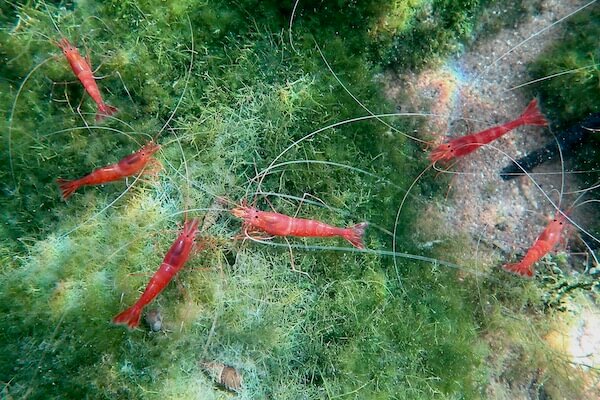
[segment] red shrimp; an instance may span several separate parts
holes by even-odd
[[[168,251],[159,268],[154,274],[150,280],[144,292],[136,303],[113,318],[113,323],[125,325],[132,329],[138,326],[143,308],[153,300],[166,286],[185,264],[194,245],[195,237],[198,231],[199,219],[193,219],[185,222],[183,229]]]
[[[96,103],[98,108],[95,118],[96,122],[100,122],[104,117],[112,115],[119,111],[118,109],[105,103],[104,102],[94,78],[89,62],[82,57],[77,48],[72,45],[66,38],[62,38],[57,44],[61,49],[69,62],[73,71],[88,93]]]
[[[143,171],[148,163],[154,163],[153,168],[147,169],[145,173],[155,173],[160,166],[159,162],[151,156],[161,147],[151,141],[134,153],[121,159],[118,163],[112,164],[95,170],[89,174],[79,179],[72,180],[56,179],[62,192],[62,196],[65,200],[73,194],[79,187],[87,185],[96,185],[119,180],[135,175]]]
[[[345,228],[335,227],[316,220],[296,218],[275,212],[265,212],[249,206],[242,202],[242,205],[231,210],[232,214],[239,218],[243,219],[245,229],[259,230],[272,235],[281,236],[314,237],[330,237],[339,236],[347,240],[355,247],[361,249],[365,247],[362,240],[363,235],[368,223],[364,222]]]
[[[501,125],[490,128],[480,132],[463,136],[452,140],[437,147],[431,152],[429,157],[432,162],[443,160],[447,161],[457,157],[462,157],[476,150],[483,145],[487,144],[499,138],[505,134],[518,127],[523,125],[546,126],[548,123],[538,108],[536,99],[533,99],[529,104],[521,116],[514,120]]]
[[[522,260],[517,263],[507,264],[503,266],[503,269],[521,276],[532,277],[534,272],[533,264],[553,249],[560,240],[562,232],[566,224],[566,218],[563,214],[557,213],[553,219],[535,241]]]

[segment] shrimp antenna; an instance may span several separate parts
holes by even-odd
[[[576,227],[583,233],[589,237],[596,242],[600,243],[600,239],[596,238],[595,236],[575,222],[569,215],[561,210],[542,188],[527,170],[512,157],[504,151],[490,144],[486,144],[486,146],[503,155],[515,164],[527,177],[541,193],[557,212],[566,218],[567,222],[568,221]]]
[[[152,139],[152,142],[155,142],[159,136],[166,128],[175,115],[181,103],[187,89],[193,66],[194,56],[194,37],[192,25],[188,14],[186,15],[191,36],[191,55],[190,64],[187,71],[183,90],[173,111],[161,129],[156,133]],[[181,194],[184,198],[184,221],[187,221],[187,203],[190,197],[190,175],[187,161],[180,139],[174,131],[172,131],[181,153],[185,170],[185,174],[184,178],[188,186],[187,194]]]
[[[564,159],[560,143],[557,137],[552,131],[550,128],[549,130],[554,139],[555,143],[556,143],[559,155],[561,168],[561,186],[559,198],[558,203],[558,208],[560,209],[565,187],[565,178]]]
[[[35,71],[47,62],[53,59],[55,57],[48,57],[33,68],[31,70],[25,77],[21,83],[18,89],[12,106],[9,114],[8,121],[9,122],[8,129],[7,137],[8,145],[8,153],[9,163],[11,174],[12,179],[15,191],[17,191],[17,184],[15,175],[13,159],[12,154],[12,141],[13,119],[18,99],[22,91],[24,86],[29,79]]]
[[[466,268],[465,267],[451,262],[424,256],[386,250],[380,250],[362,249],[343,247],[314,245],[306,246],[299,244],[290,244],[290,247],[286,244],[262,240],[248,235],[248,239],[254,242],[274,247],[288,247],[311,251],[330,251],[354,253],[371,254],[382,256],[397,257],[425,262],[434,265],[441,265],[458,270],[466,271],[474,275],[487,278],[493,280],[498,281],[486,273]]]
[[[289,39],[290,45],[294,52],[298,53],[298,52],[294,46],[292,36],[292,27],[297,7],[300,1],[301,0],[295,0],[290,18],[288,33],[289,33]]]
[[[352,99],[362,108],[379,122],[383,124],[390,129],[395,132],[405,136],[412,140],[423,144],[427,144],[428,142],[424,140],[408,134],[401,131],[377,116],[365,105],[355,96],[339,78],[332,68],[330,64],[324,55],[315,39],[313,39],[319,53],[324,62],[328,69],[335,79]]]
[[[574,190],[566,193],[570,194],[575,194],[584,192],[588,192],[595,189],[600,188],[600,180],[598,181],[584,189]]]
[[[529,81],[520,84],[512,87],[503,91],[504,93],[512,91],[519,88],[527,86],[532,84],[551,79],[564,75],[571,74],[584,70],[594,68],[600,65],[600,63],[595,63],[597,64],[593,64],[573,69],[566,70]]]
[[[176,105],[171,114],[163,126],[155,135],[152,140],[155,141],[159,136],[166,128],[171,121],[174,117],[185,95],[190,79],[193,66],[194,58],[194,37],[192,25],[188,14],[187,17],[189,27],[191,36],[191,57],[190,62],[186,76],[183,90],[181,95]]]
[[[58,26],[51,13],[46,3],[44,3],[47,13],[53,25],[57,31],[61,36],[62,37],[64,37],[64,35]]]
[[[181,178],[186,179],[188,184],[209,195],[231,205],[236,206],[236,203],[209,190],[199,184],[189,180],[186,176],[179,171],[176,167],[167,160],[163,161],[167,164],[167,166],[173,169],[173,173],[180,176]],[[168,142],[171,143],[175,140]],[[213,209],[206,209],[209,210],[215,210]],[[190,211],[194,211],[192,208]]]
[[[400,276],[398,268],[397,257],[397,228],[399,224],[399,218],[405,202],[407,199],[411,191],[416,184],[427,171],[435,165],[435,162],[433,162],[422,171],[413,181],[406,191],[402,199],[397,211],[394,224],[392,236],[392,254],[394,267],[398,282],[402,290],[406,295],[406,292],[403,286]]]
[[[588,192],[588,191],[592,190],[597,187],[598,184],[600,184],[600,181],[596,181],[590,188],[587,188],[581,192],[577,198],[573,202],[570,208],[567,212],[567,215],[571,211],[583,205],[591,203],[600,202],[600,200],[596,199],[590,199],[582,202],[578,204],[582,197],[584,197]],[[581,241],[587,249],[597,265],[600,265],[598,258],[595,253],[594,249],[581,237],[580,238]],[[587,264],[586,266],[586,272],[587,270]]]
[[[592,0],[566,15],[549,25],[539,30],[520,42],[516,45],[511,48],[498,57],[483,69],[475,78],[472,83],[473,84],[479,81],[480,78],[485,75],[489,68],[493,66],[514,51],[519,48],[532,39],[542,34],[558,24],[574,15],[593,4],[597,1],[596,0]]]
[[[584,204],[592,202],[594,202],[597,200],[587,200],[581,204],[577,204],[582,197],[588,193],[588,191],[595,189],[600,183],[600,181],[596,181],[594,184],[585,190],[582,190],[581,194],[574,200],[571,209],[573,209]]]
[[[176,135],[177,134],[173,133],[176,137],[177,139],[177,143],[181,152],[183,163],[185,170],[185,177],[187,185],[187,195],[184,195],[184,210],[186,210],[184,214],[184,221],[187,221],[187,204],[186,204],[190,199],[190,184],[189,186],[190,178],[188,165],[183,148],[179,139]]]
[[[440,118],[445,116],[429,113],[383,113],[385,114],[366,115],[339,121],[318,129],[310,133],[309,133],[292,143],[278,154],[268,166],[255,176],[253,179],[259,179],[257,190],[258,192],[266,175],[273,167],[281,157],[293,148],[297,146],[301,143],[324,131],[345,125],[357,122],[385,117],[398,117],[409,116],[432,117]]]

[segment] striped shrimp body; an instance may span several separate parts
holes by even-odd
[[[551,251],[557,244],[560,241],[562,232],[566,225],[566,218],[562,213],[557,213],[555,217],[547,226],[531,246],[522,260],[516,263],[503,265],[503,269],[521,276],[528,277],[532,277],[534,272],[533,265],[545,255]]]
[[[524,125],[543,126],[547,126],[547,121],[541,113],[537,105],[537,100],[533,99],[521,115],[516,119],[501,125],[490,128],[480,132],[460,137],[452,140],[437,147],[431,152],[429,157],[432,162],[441,161],[439,160],[447,161],[464,156],[476,150],[480,147],[497,139],[516,128]]]
[[[151,141],[133,154],[125,157],[118,162],[95,170],[89,174],[79,179],[72,180],[56,179],[62,192],[62,196],[65,200],[73,194],[79,187],[89,185],[96,185],[119,180],[135,175],[143,171],[149,163],[154,163],[153,167],[146,171],[148,173],[154,173],[161,165],[152,157],[155,152],[159,150],[160,146]]]
[[[345,228],[335,227],[316,220],[291,217],[277,212],[267,212],[261,211],[253,207],[248,206],[244,204],[231,210],[232,214],[244,221],[244,226],[246,230],[258,230],[272,235],[279,236],[314,237],[333,237],[338,236],[344,238],[355,247],[361,249],[365,248],[362,238],[368,223],[364,222]]]
[[[82,57],[77,48],[72,45],[66,38],[63,38],[56,44],[60,47],[68,61],[74,73],[83,85],[85,89],[95,102],[97,104],[98,110],[95,117],[96,122],[99,122],[107,116],[113,115],[118,112],[118,109],[105,103],[103,100],[98,87],[94,78],[90,64]]]
[[[185,264],[189,257],[195,242],[195,236],[198,231],[199,219],[193,219],[189,221],[186,221],[182,230],[178,237],[171,246],[159,268],[154,274],[150,280],[144,292],[136,303],[113,318],[113,324],[127,325],[131,330],[138,326],[143,308],[157,297],[166,286]]]

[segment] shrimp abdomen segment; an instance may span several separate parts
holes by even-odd
[[[517,263],[503,265],[503,269],[516,274],[529,277],[533,276],[533,264],[542,258],[546,254],[552,250],[560,240],[561,233],[565,225],[566,218],[562,215],[557,215],[554,219],[544,230],[539,236],[521,261]]]
[[[332,226],[316,220],[297,218],[290,218],[290,235],[296,236],[317,237],[323,237],[342,236],[345,229]]]
[[[268,233],[279,236],[315,237],[322,237],[343,236],[344,232],[344,228],[338,228],[316,220],[291,217],[283,214],[272,212],[266,212],[258,211],[255,226]]]
[[[144,292],[136,303],[131,307],[122,312],[113,318],[113,323],[126,325],[131,329],[138,326],[142,310],[148,304],[161,292],[185,264],[189,256],[194,245],[195,237],[198,230],[199,220],[193,219],[185,223],[182,231],[173,243],[164,258],[159,268],[154,274],[150,280]]]
[[[143,308],[153,300],[166,286],[181,268],[182,265],[176,267],[163,262],[157,271],[150,280],[143,294],[136,303],[139,307]]]
[[[347,240],[354,246],[363,249],[362,237],[365,229],[368,224],[364,222],[348,228],[340,228],[312,219],[297,218],[274,212],[263,212],[250,207],[241,207],[233,210],[234,215],[244,219],[246,226],[258,229],[272,235],[281,236],[312,237],[331,237],[340,236]]]
[[[547,126],[547,122],[537,106],[537,100],[533,99],[518,118],[507,123],[489,128],[480,132],[463,136],[442,144],[438,146],[431,152],[429,157],[432,162],[441,161],[447,161],[470,154],[482,146],[490,143],[516,128],[523,125]]]
[[[139,325],[141,313],[144,307],[152,301],[166,286],[180,268],[176,268],[163,262],[157,272],[152,277],[142,295],[136,303],[113,318],[113,323],[118,324],[127,325],[131,330]]]
[[[514,273],[518,275],[529,277],[533,276],[533,267],[534,263],[541,259],[542,257],[550,251],[552,247],[548,246],[548,242],[538,240],[534,244],[528,251],[525,256],[521,261],[517,263],[507,264],[502,267],[507,271]]]
[[[143,171],[149,162],[156,160],[151,156],[161,147],[151,142],[132,154],[125,157],[117,163],[113,164],[94,170],[89,174],[79,179],[71,180],[57,179],[62,195],[65,200],[73,194],[79,187],[87,185],[94,185],[117,181]]]
[[[98,108],[95,118],[97,123],[107,116],[113,115],[118,112],[117,108],[104,103],[90,66],[88,62],[82,57],[77,48],[72,45],[66,38],[62,38],[59,42],[58,45],[62,50],[70,65],[72,70],[84,87],[84,88],[96,103]]]
[[[82,186],[106,183],[122,179],[123,176],[117,165],[113,165],[95,170],[91,173],[81,178],[73,180],[56,179],[61,190],[63,199],[65,200],[69,198],[76,190]]]

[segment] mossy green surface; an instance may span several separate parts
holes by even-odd
[[[469,38],[475,26],[476,18],[482,11],[484,7],[493,0],[436,0],[430,1],[412,0],[410,1],[395,1],[390,11],[383,16],[376,30],[376,45],[372,46],[374,57],[390,67],[401,71],[407,68],[421,68],[459,50],[463,42]]]
[[[600,5],[594,4],[567,21],[561,38],[553,45],[548,48],[529,68],[533,77],[552,77],[531,85],[533,90],[540,95],[545,108],[556,126],[563,128],[583,119],[591,113],[600,112],[600,50],[595,39],[600,35]]]
[[[326,68],[313,42],[318,42],[328,60],[357,97],[376,113],[392,112],[376,82],[372,46],[384,46],[372,35],[393,10],[398,19],[386,24],[394,33],[413,20],[418,33],[431,32],[412,18],[424,2],[336,2],[323,8],[323,2],[303,2],[293,28],[294,52],[286,32],[292,7],[273,1],[132,1],[5,5],[2,10],[0,99],[4,115],[2,142],[0,180],[2,184],[2,240],[0,244],[0,376],[4,395],[16,398],[233,398],[214,384],[198,365],[202,359],[216,360],[237,368],[245,378],[239,398],[457,399],[482,397],[489,372],[482,360],[489,353],[478,334],[488,318],[479,308],[488,298],[529,296],[508,286],[468,281],[449,268],[397,257],[397,263],[376,253],[356,253],[336,239],[291,239],[292,253],[279,238],[272,242],[283,247],[232,240],[241,224],[225,212],[199,236],[206,250],[193,255],[182,272],[148,308],[159,308],[164,318],[164,331],[152,333],[143,325],[135,332],[111,325],[110,319],[137,299],[173,241],[185,215],[203,218],[219,196],[234,202],[257,199],[259,207],[294,215],[304,192],[309,194],[298,215],[342,226],[368,219],[367,248],[390,250],[392,239],[383,229],[391,230],[399,201],[425,161],[422,152],[398,134],[374,120],[345,124],[319,133],[286,152],[279,161],[312,161],[279,166],[263,180],[259,190],[280,195],[256,196],[257,181],[249,181],[295,141],[322,127],[367,114],[342,88]],[[130,154],[157,132],[163,172],[146,180],[83,188],[66,203],[60,200],[54,179],[78,177]],[[106,102],[121,109],[117,117],[97,126],[92,122],[95,107],[52,42],[63,34],[92,58]],[[400,250],[412,253],[413,224],[428,224],[419,213],[424,201],[414,189],[416,200],[402,211],[397,238]],[[435,49],[421,48],[423,57],[437,57],[455,39],[446,25],[434,32],[444,35]],[[460,27],[476,2],[464,2],[443,13]],[[415,120],[389,119],[400,132],[407,132]],[[460,247],[459,239],[445,235],[449,247]],[[299,249],[298,244],[346,248]],[[500,301],[493,303],[495,312],[504,306]],[[435,2],[445,11],[451,3]],[[472,260],[455,260],[468,267]]]

